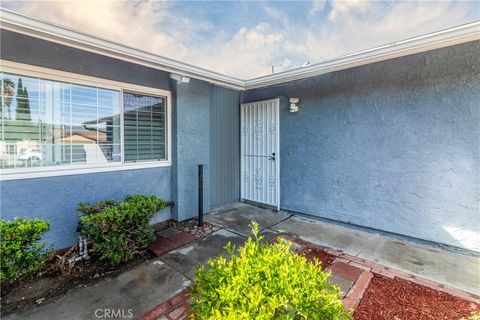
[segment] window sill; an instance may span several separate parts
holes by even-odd
[[[84,166],[80,166],[45,167],[22,169],[5,169],[1,171],[0,177],[0,181],[14,180],[49,177],[73,175],[83,174],[98,173],[120,171],[152,168],[165,167],[171,167],[171,161],[157,161],[155,162],[144,162],[117,164],[109,164]]]

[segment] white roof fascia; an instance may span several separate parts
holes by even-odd
[[[471,23],[409,39],[367,50],[347,55],[304,67],[246,80],[245,85],[246,90],[278,84],[310,77],[372,63],[408,55],[454,45],[480,39],[480,21]]]

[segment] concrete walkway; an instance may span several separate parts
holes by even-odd
[[[156,259],[139,265],[115,278],[102,280],[93,285],[73,290],[54,302],[39,305],[33,308],[7,316],[2,316],[2,319],[14,320],[18,319],[33,320],[53,320],[60,319],[77,320],[111,318],[118,318],[133,319],[152,309],[162,302],[174,296],[191,283],[187,278],[160,260]]]
[[[480,258],[455,253],[395,239],[382,235],[365,232],[321,221],[289,214],[285,212],[276,212],[240,203],[217,210],[205,218],[206,221],[230,231],[245,235],[249,233],[248,224],[250,220],[258,220],[261,228],[295,235],[307,241],[347,253],[347,254],[369,260],[390,268],[398,270],[442,284],[448,287],[458,289],[480,297]]]

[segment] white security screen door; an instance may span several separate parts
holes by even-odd
[[[242,104],[241,107],[241,197],[242,199],[274,207],[279,211],[280,203],[280,170],[279,137],[279,99],[275,99]]]

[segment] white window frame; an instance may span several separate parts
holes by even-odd
[[[40,78],[48,80],[58,81],[90,86],[118,91],[120,102],[120,115],[121,135],[120,139],[121,147],[121,162],[116,162],[93,164],[76,164],[30,168],[0,169],[0,181],[46,177],[106,172],[151,168],[162,167],[168,167],[172,166],[171,155],[171,92],[166,90],[142,86],[121,82],[83,75],[30,65],[3,60],[0,60],[0,72]],[[166,140],[166,159],[164,160],[133,162],[124,163],[124,134],[123,91],[166,98],[166,126],[165,130]]]

